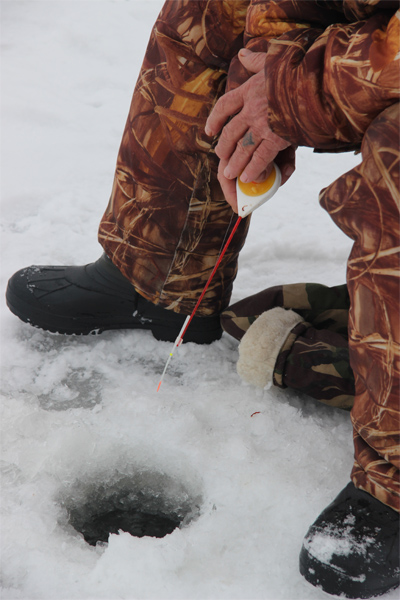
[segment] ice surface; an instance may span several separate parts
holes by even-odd
[[[329,597],[306,583],[298,572],[298,555],[308,526],[348,482],[353,452],[349,415],[293,393],[273,389],[261,391],[242,384],[236,372],[237,342],[226,336],[208,348],[186,343],[176,351],[158,394],[155,390],[171,347],[145,332],[113,332],[86,338],[51,335],[19,322],[1,305],[2,348],[2,596],[3,600],[142,599],[320,599]],[[159,0],[28,1],[2,1],[2,290],[12,272],[29,264],[80,264],[99,258],[96,229],[108,200],[118,148],[138,71],[151,27],[161,5]],[[248,241],[241,255],[233,302],[274,284],[313,280],[333,286],[343,282],[350,243],[318,205],[318,191],[360,160],[352,155],[314,155],[309,150],[298,151],[298,170],[277,195],[254,213]],[[164,538],[136,538],[127,533],[110,535],[109,544],[90,547],[68,522],[68,508],[83,505],[91,490],[122,494],[128,488],[154,490],[171,509],[195,510],[196,516]],[[385,597],[397,598],[397,591]]]

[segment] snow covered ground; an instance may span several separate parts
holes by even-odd
[[[330,597],[307,584],[298,573],[298,555],[305,532],[324,507],[347,484],[352,464],[352,434],[349,415],[290,392],[257,390],[243,384],[236,373],[237,343],[226,335],[209,348],[186,343],[174,357],[159,394],[155,391],[171,345],[157,341],[148,332],[110,332],[97,337],[79,338],[51,335],[23,324],[1,302],[2,354],[2,599],[169,599],[312,600]],[[133,89],[152,24],[162,4],[160,0],[1,1],[2,38],[2,294],[11,273],[28,264],[82,264],[98,258],[97,225],[108,200],[117,152]],[[318,205],[318,191],[360,160],[352,155],[315,155],[309,150],[298,151],[298,170],[277,195],[254,214],[250,235],[241,256],[239,273],[234,289],[234,301],[274,284],[313,280],[330,285],[343,283],[350,243]],[[127,483],[159,496],[172,510],[182,507],[196,518],[164,538],[137,538],[125,533],[110,536],[108,545],[89,546],[67,522],[66,506],[82,507],[97,485],[117,493]],[[398,598],[396,591],[385,598]]]

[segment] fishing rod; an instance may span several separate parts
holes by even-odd
[[[238,207],[238,217],[234,226],[221,252],[205,286],[191,314],[187,316],[170,352],[157,388],[157,392],[159,391],[164,377],[175,350],[182,344],[184,336],[211,282],[221,262],[242,219],[247,216],[257,208],[263,204],[273,196],[279,188],[281,184],[281,174],[279,169],[275,163],[273,163],[273,168],[269,176],[263,182],[253,182],[245,183],[240,180],[240,177],[237,178],[236,186]]]

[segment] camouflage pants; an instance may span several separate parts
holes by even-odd
[[[400,342],[399,282],[400,266],[400,223],[399,218],[400,196],[400,157],[399,144],[400,104],[396,103],[384,111],[370,124],[363,138],[361,164],[342,176],[322,192],[319,200],[335,222],[354,242],[348,262],[347,283],[350,299],[349,322],[349,341],[350,363],[355,375],[356,394],[351,416],[354,429],[355,459],[352,478],[356,486],[365,490],[395,509],[400,510],[399,402]]]
[[[250,0],[221,1],[217,0],[168,0],[154,26],[135,90],[118,157],[112,195],[99,227],[99,241],[113,262],[143,296],[155,303],[177,312],[190,313],[234,224],[235,216],[225,201],[216,178],[217,162],[211,141],[204,133],[204,124],[212,106],[225,89],[244,80],[234,56],[246,41],[246,34],[254,21],[245,17]],[[352,413],[355,435],[355,464],[352,475],[355,484],[399,511],[399,406],[399,347],[398,298],[399,194],[398,105],[394,105],[377,117],[364,136],[362,164],[337,180],[321,194],[321,202],[341,229],[355,241],[348,265],[348,287],[351,303],[349,315],[349,343],[350,363],[355,375],[356,394]],[[219,313],[228,305],[237,267],[238,254],[245,240],[249,218],[243,220],[199,309],[199,316]],[[263,50],[263,39],[258,37],[256,49]]]
[[[190,314],[214,266],[224,242],[235,224],[236,216],[226,202],[216,177],[218,161],[212,147],[212,140],[204,134],[204,125],[213,105],[225,89],[228,70],[234,57],[242,46],[248,0],[225,2],[218,0],[171,0],[166,2],[154,26],[134,93],[118,157],[112,194],[99,228],[99,240],[109,257],[142,295],[154,303],[177,312]],[[245,219],[241,223],[214,279],[198,310],[198,317],[218,313],[228,305],[237,268],[237,258],[246,236],[250,219]]]
[[[347,269],[347,287],[328,288],[314,284],[296,284],[271,288],[229,307],[222,315],[223,328],[239,340],[253,320],[264,311],[277,306],[296,310],[308,323],[295,326],[282,348],[275,365],[274,380],[275,385],[294,387],[328,404],[350,408],[354,401],[351,416],[354,429],[355,461],[352,473],[353,483],[396,510],[400,511],[399,452],[400,391],[399,386],[400,356],[399,324],[400,224],[399,216],[400,196],[400,159],[399,144],[400,104],[395,104],[382,112],[372,123],[363,138],[361,164],[339,178],[321,193],[320,202],[335,222],[354,242]],[[355,390],[350,373],[354,373]]]

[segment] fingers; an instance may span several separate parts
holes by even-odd
[[[244,169],[251,159],[252,156],[257,152],[257,148],[262,141],[251,131],[246,131],[243,135],[242,131],[236,128],[229,129],[225,127],[219,143],[216,148],[216,155],[227,164],[224,172],[225,178],[232,179],[238,176]],[[229,138],[229,131],[233,131],[235,136],[233,140]],[[241,135],[238,142],[236,138],[237,134]]]
[[[218,134],[228,119],[239,112],[243,106],[242,85],[236,89],[226,93],[218,100],[206,122],[205,131],[206,135],[210,136],[214,136]],[[266,54],[262,52],[253,52],[247,49],[242,49],[239,53],[239,58],[245,68],[250,72],[257,73],[264,69]]]
[[[241,178],[244,183],[260,179],[265,171],[269,173],[271,169],[270,165],[280,151],[289,146],[289,143],[270,132],[267,139],[261,140],[249,129],[238,144],[233,154],[223,156],[226,166],[224,170],[224,176],[228,179],[232,179],[238,177],[241,173]]]
[[[239,88],[226,93],[217,102],[207,120],[205,130],[206,135],[211,136],[217,135],[229,118],[237,113],[243,106],[243,98],[240,86]]]
[[[233,117],[229,123],[224,126],[217,145],[215,151],[218,157],[223,160],[227,160],[232,156],[236,149],[240,150],[240,146],[246,147],[246,145],[251,144],[252,140],[248,138],[243,144],[243,140],[248,129],[248,125],[240,114],[234,117]]]
[[[268,175],[272,168],[271,164],[276,155],[276,150],[269,147],[268,143],[264,139],[250,155],[250,151],[246,157],[233,155],[228,164],[226,169],[229,172],[234,172],[236,177],[240,174],[241,180],[245,183],[258,180],[263,177],[265,171]],[[238,169],[234,168],[238,165]]]
[[[253,52],[250,50],[245,48],[240,50],[238,56],[242,64],[247,70],[251,72],[256,73],[264,69],[265,61],[266,57],[266,53],[262,52]]]
[[[225,173],[229,161],[222,159],[219,164],[218,173],[218,179],[225,197],[225,198],[235,212],[237,213],[236,179],[231,179],[226,177]],[[287,181],[295,169],[295,155],[296,147],[292,146],[288,146],[279,152],[274,158],[282,173],[282,185]],[[272,169],[272,160],[265,167],[264,163],[264,159],[261,155],[261,159],[259,163],[255,160],[255,164],[253,165],[254,171],[250,169],[250,173],[248,181],[264,181],[268,176]],[[244,182],[244,171],[240,176]],[[261,170],[258,176],[254,174],[260,169]],[[252,159],[256,158],[253,155]],[[264,168],[262,169],[263,164]]]
[[[277,164],[281,171],[282,177],[282,186],[288,180],[295,170],[296,147],[290,146],[278,154],[275,159],[276,164]]]
[[[226,165],[226,161],[220,159],[218,170],[218,180],[220,184],[226,200],[232,207],[233,211],[237,213],[237,204],[236,183],[236,179],[227,179],[224,174],[224,172]]]
[[[267,177],[272,168],[271,164],[277,155],[290,146],[290,144],[272,132],[269,126],[267,101],[265,91],[265,77],[264,68],[266,54],[243,49],[239,54],[239,59],[247,71],[254,73],[244,84],[222,96],[215,105],[206,123],[205,131],[208,136],[214,136],[221,132],[220,138],[215,149],[216,154],[220,158],[218,178],[226,200],[237,213],[236,185],[234,180],[240,175],[243,182],[256,181]],[[294,151],[281,156],[280,160],[284,169],[283,176],[285,182],[294,170]]]

